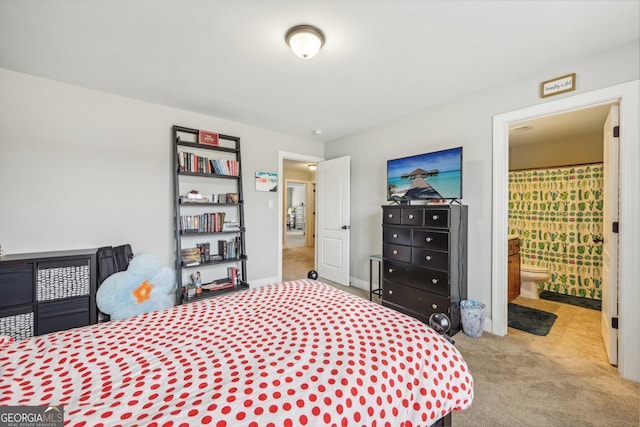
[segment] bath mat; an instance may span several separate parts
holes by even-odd
[[[540,310],[509,303],[508,306],[508,326],[529,333],[541,336],[546,336],[549,332],[554,323],[557,318],[557,315]]]
[[[549,300],[562,303],[578,306],[595,310],[601,311],[601,301],[588,298],[585,298],[562,294],[554,292],[548,291],[543,291],[539,294],[541,299]]]

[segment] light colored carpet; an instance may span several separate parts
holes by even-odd
[[[467,362],[475,381],[475,397],[472,406],[465,411],[453,414],[452,421],[454,426],[613,426],[639,426],[639,399],[638,384],[621,378],[616,368],[608,364],[581,357],[556,345],[548,345],[529,334],[511,329],[506,337],[500,337],[486,333],[474,340],[459,332],[454,338],[457,346]]]

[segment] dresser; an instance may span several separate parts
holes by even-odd
[[[451,204],[449,205],[399,205],[383,206],[383,260],[382,283],[382,304],[428,323],[429,316],[434,313],[446,313],[451,320],[451,335],[461,330],[460,301],[467,298],[467,206]]]
[[[56,331],[97,323],[97,310],[95,302],[96,285],[96,248],[87,250],[77,250],[19,254],[11,254],[0,259],[0,335],[7,335],[17,340]]]

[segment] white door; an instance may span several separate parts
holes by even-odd
[[[614,127],[618,126],[618,105],[612,105],[604,127],[604,154],[603,167],[604,171],[603,206],[603,227],[602,292],[601,331],[610,363],[614,365],[618,364],[618,337],[617,330],[612,327],[612,319],[618,317],[618,301],[617,297],[618,283],[618,234],[613,232],[613,223],[618,221],[618,177],[619,139],[613,135]]]
[[[349,284],[350,273],[349,269],[350,249],[350,156],[324,161],[318,163],[316,179],[317,202],[316,219],[317,229],[316,248],[317,272],[320,277],[345,285]]]

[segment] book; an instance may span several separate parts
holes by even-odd
[[[208,243],[202,243],[196,244],[196,246],[199,250],[200,254],[200,261],[204,263],[209,262],[211,261],[210,250],[210,243],[206,242]]]
[[[225,280],[223,283],[219,283],[216,281],[210,283],[204,284],[201,286],[202,288],[210,291],[214,290],[218,290],[233,287],[233,283],[229,281]]]
[[[196,247],[194,248],[189,248],[181,249],[181,261],[184,266],[195,266],[200,264],[201,260],[200,249]]]

